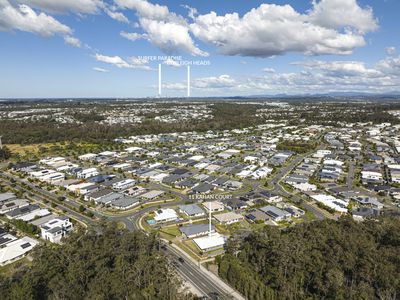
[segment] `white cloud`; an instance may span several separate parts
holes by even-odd
[[[81,41],[78,39],[74,37],[70,36],[65,36],[64,39],[65,43],[74,47],[80,48],[82,45]]]
[[[146,70],[151,70],[151,68],[147,65],[148,61],[141,60],[136,58],[130,58],[127,60],[124,59],[119,56],[107,56],[99,54],[95,54],[95,59],[98,61],[113,65],[116,67],[121,68],[139,69]]]
[[[102,68],[97,67],[93,67],[92,69],[97,72],[104,73],[108,73],[109,71],[109,70]]]
[[[41,13],[37,13],[27,5],[22,4],[15,7],[10,4],[7,0],[0,0],[0,30],[7,31],[18,30],[32,33],[47,37],[58,34],[63,35],[70,35],[72,32],[71,28],[61,23],[52,17],[42,12]]]
[[[195,79],[193,82],[193,87],[198,88],[208,89],[223,88],[230,88],[236,86],[237,84],[236,80],[231,77],[230,75],[225,74],[215,77],[208,77]]]
[[[149,61],[144,59],[142,59],[135,57],[131,57],[129,58],[128,59],[129,63],[134,67],[138,68],[142,68],[150,70],[151,69],[148,65]]]
[[[309,17],[310,21],[314,24],[333,29],[339,29],[348,26],[362,33],[374,31],[378,28],[378,22],[374,17],[372,9],[370,7],[362,8],[359,6],[356,0],[322,0],[318,2],[313,0],[313,8],[310,12]]]
[[[196,56],[208,56],[207,52],[203,51],[197,47],[189,33],[189,26],[187,22],[183,17],[179,16],[174,13],[169,11],[168,7],[150,3],[144,0],[116,0],[115,2],[119,7],[129,9],[135,10],[139,19],[139,26],[147,33],[143,36],[151,43],[167,54],[173,54],[183,52]]]
[[[281,72],[268,68],[264,69],[265,74],[257,75],[234,77],[227,75],[222,75],[213,77],[199,78],[193,78],[192,83],[192,87],[200,94],[207,95],[206,93],[211,90],[214,94],[229,95],[282,94],[308,94],[336,92],[361,92],[378,93],[399,92],[400,82],[400,56],[395,57],[391,56],[381,60],[374,64],[368,65],[361,61],[333,61],[311,60],[291,63],[302,68],[296,72]],[[184,90],[186,85],[183,83],[171,83],[165,87],[174,90]]]
[[[21,3],[50,12],[62,13],[69,12],[90,14],[94,13],[98,13],[104,4],[101,0],[16,0]]]
[[[178,91],[182,91],[187,89],[187,87],[186,83],[163,83],[162,86],[163,89]]]
[[[122,31],[121,33],[120,31],[120,35],[125,38],[131,41],[135,41],[142,38],[143,36],[140,34],[133,32],[126,32]]]
[[[275,69],[273,68],[265,68],[261,70],[264,72],[269,73],[275,73]]]
[[[95,57],[97,61],[103,62],[109,64],[111,64],[119,68],[129,68],[131,67],[129,63],[122,59],[121,57],[117,56],[107,56],[99,54],[96,54]]]
[[[181,18],[174,14],[169,12],[168,7],[157,4],[153,4],[147,1],[143,0],[115,0],[115,2],[119,7],[124,8],[132,9],[137,11],[139,17],[149,19],[161,20],[172,19],[181,20]]]
[[[395,56],[390,56],[378,62],[376,68],[382,72],[393,76],[399,76],[400,78],[400,56],[394,57]]]
[[[115,20],[120,22],[123,23],[129,24],[130,22],[129,20],[123,13],[108,9],[107,7],[104,11],[106,12],[108,16]]]
[[[180,24],[171,22],[167,22],[149,19],[141,19],[140,24],[147,34],[146,36],[147,40],[167,54],[174,54],[184,52],[188,53],[195,56],[207,56],[208,54],[195,46],[188,32],[188,28]]]
[[[194,89],[209,90],[230,89],[238,85],[238,82],[229,75],[225,74],[224,75],[198,78],[193,79],[190,86]],[[163,84],[163,88],[174,90],[185,90],[188,86],[184,83],[166,83],[168,84]]]
[[[387,47],[386,49],[386,53],[391,56],[396,54],[396,50],[397,51],[395,47]]]
[[[171,59],[173,58],[168,57],[163,63],[163,64],[168,65],[174,67],[180,67],[182,66],[179,61],[175,60]]]
[[[198,13],[197,9],[192,7],[188,5],[182,5],[180,6],[188,10],[188,17],[192,19],[196,19],[195,18],[198,14]]]
[[[351,77],[355,76],[370,77],[379,77],[383,75],[382,72],[372,68],[367,68],[364,62],[356,61],[331,61],[329,62],[312,60],[314,61],[296,62],[292,64],[301,65],[309,69],[322,71],[326,74],[330,76],[339,77]]]
[[[213,12],[196,17],[194,23],[190,24],[191,31],[198,38],[215,46],[221,54],[246,56],[265,57],[283,54],[287,52],[298,52],[310,55],[329,54],[351,54],[354,48],[365,46],[364,33],[377,29],[377,23],[370,8],[362,8],[353,0],[325,0],[313,3],[313,8],[305,14],[296,11],[289,5],[263,4],[249,11],[241,17],[238,13],[231,13],[220,16]],[[348,3],[344,5],[351,14],[340,14],[340,5],[343,1]],[[331,5],[333,17],[328,9]],[[324,23],[322,17],[326,18]]]

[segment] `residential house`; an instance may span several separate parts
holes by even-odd
[[[242,221],[245,218],[241,215],[233,212],[226,212],[228,213],[217,214],[212,216],[221,224],[226,225],[227,225]]]
[[[29,237],[25,237],[13,241],[0,248],[0,266],[4,266],[11,263],[16,261],[27,255],[35,246],[39,244],[39,242]]]
[[[206,235],[210,233],[209,228],[209,224],[194,224],[190,225],[182,226],[179,229],[184,237],[189,238],[193,238]],[[215,227],[213,224],[211,227],[211,233],[215,233]]]
[[[194,204],[189,204],[187,205],[183,205],[179,206],[179,210],[182,214],[183,213],[189,217],[197,217],[204,216],[205,214],[205,213],[198,205]]]
[[[262,211],[258,209],[250,209],[245,216],[249,221],[255,223],[268,221],[270,218],[267,214]]]
[[[41,232],[41,237],[44,239],[49,241],[53,243],[60,243],[62,238],[64,237],[73,231],[73,225],[68,217],[63,217],[61,216],[51,220],[44,224],[40,226]]]
[[[167,209],[161,209],[154,212],[155,213],[155,217],[154,218],[157,223],[167,222],[174,221],[178,219],[178,216],[174,209],[169,208],[165,208]]]
[[[291,218],[291,213],[288,212],[284,210],[282,210],[274,206],[266,206],[259,209],[271,217],[271,219],[277,222],[287,220]]]
[[[224,204],[218,201],[210,201],[208,202],[203,202],[202,204],[203,206],[206,210],[208,213],[211,209],[211,212],[219,212],[224,210]]]
[[[84,169],[78,173],[77,174],[76,176],[81,179],[85,179],[99,175],[97,168],[87,168],[89,169]]]

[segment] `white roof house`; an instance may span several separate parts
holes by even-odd
[[[67,217],[57,217],[41,225],[41,237],[44,239],[49,241],[53,243],[60,243],[62,238],[64,237],[73,230],[73,225]]]
[[[211,235],[203,237],[201,237],[193,239],[193,241],[201,251],[210,251],[218,249],[223,247],[225,243],[225,238],[219,234],[217,233],[212,233]]]
[[[78,156],[78,159],[81,160],[89,160],[93,159],[97,157],[97,154],[90,153],[86,153],[88,154],[85,154]]]
[[[156,174],[152,176],[149,177],[150,180],[156,182],[162,182],[162,181],[164,178],[169,176],[169,174],[165,173],[160,173]]]
[[[209,163],[202,162],[200,163],[199,163],[193,166],[197,169],[205,169],[208,165],[209,167]]]
[[[330,195],[322,194],[318,194],[316,195],[312,195],[311,198],[335,210],[336,211],[343,213],[347,213],[348,211],[347,207],[348,205],[348,201],[342,200],[334,197]]]
[[[30,213],[17,217],[16,219],[22,220],[28,222],[37,218],[43,217],[51,214],[51,212],[47,209],[40,209],[33,211]]]
[[[23,237],[23,238],[13,241],[7,244],[6,247],[0,249],[0,266],[3,266],[13,262],[23,257],[24,256],[36,246],[39,242],[29,237]]]
[[[178,218],[177,214],[174,209],[166,208],[168,209],[163,209],[155,211],[155,216],[154,218],[156,222],[164,222],[173,221],[177,219]]]
[[[56,172],[53,170],[46,169],[44,170],[35,171],[28,173],[31,174],[29,175],[38,179],[40,179],[45,176]]]
[[[317,186],[313,184],[305,183],[301,183],[299,184],[293,184],[292,186],[297,189],[304,192],[309,191],[313,191],[317,190]]]
[[[246,156],[245,158],[244,156],[244,161],[247,162],[254,163],[258,161],[258,157],[254,156]]]
[[[241,215],[233,212],[229,212],[225,213],[219,214],[214,215],[214,217],[219,223],[224,224],[230,224],[238,222],[244,219],[245,218]]]
[[[114,170],[115,168],[115,170],[122,169],[120,170],[126,169],[132,166],[131,165],[130,163],[119,163],[117,164],[116,164],[112,166]]]
[[[124,179],[124,180],[116,182],[111,186],[115,189],[125,189],[133,186],[136,182],[135,180],[131,179]]]
[[[216,164],[212,164],[208,165],[205,169],[210,172],[214,172],[221,168],[221,166]]]
[[[60,172],[52,172],[52,173],[45,175],[41,177],[40,176],[40,180],[52,183],[66,179],[65,178],[65,174]]]
[[[362,171],[361,174],[362,174],[362,178],[364,179],[368,179],[381,180],[383,176],[382,175],[380,172],[368,171]]]
[[[17,198],[15,194],[13,193],[8,192],[6,193],[0,193],[0,203],[6,202],[7,201],[12,200]]]
[[[99,171],[98,173],[97,168],[88,168],[83,170],[78,173],[77,172],[77,177],[83,179],[90,178],[88,177],[93,177],[99,175]]]
[[[79,167],[78,166],[77,164],[69,163],[64,165],[63,165],[56,168],[57,171],[65,171],[75,168]]]
[[[191,157],[188,159],[196,161],[200,161],[205,158],[204,157],[203,155],[196,155]]]
[[[322,158],[332,153],[332,151],[330,150],[317,150],[317,152],[312,156],[318,158]]]
[[[51,166],[57,163],[64,162],[65,162],[65,158],[61,157],[49,157],[47,158],[42,159],[39,161],[41,164],[45,164]]]
[[[23,207],[29,205],[29,202],[27,200],[23,199],[13,199],[15,200],[10,200],[6,202],[0,202],[0,214],[3,214],[14,209]]]
[[[218,201],[211,201],[209,202],[204,202],[202,203],[203,207],[207,210],[207,213],[211,207],[211,212],[215,212],[222,211],[225,209],[224,204]]]
[[[261,179],[266,177],[274,170],[271,168],[267,167],[263,167],[255,171],[251,174],[251,178],[256,179]]]
[[[152,190],[144,194],[140,195],[140,197],[146,200],[153,200],[165,193],[164,191],[154,190]]]
[[[227,150],[226,150],[217,154],[217,156],[222,158],[224,159],[228,159],[237,154],[241,152],[240,151],[235,149],[229,149]]]
[[[84,183],[69,185],[67,188],[67,190],[78,193],[79,194],[83,195],[89,192],[89,189],[96,185],[93,183],[88,183],[84,182]]]
[[[161,153],[157,151],[150,151],[152,152],[148,152],[146,155],[150,157],[156,157]]]
[[[139,147],[131,147],[124,149],[129,153],[139,152],[143,150],[143,148]]]
[[[243,170],[237,174],[235,175],[241,178],[245,178],[250,176],[253,172],[250,170]]]
[[[99,155],[106,156],[116,156],[117,154],[117,152],[109,151],[106,151],[99,153]]]
[[[323,161],[323,164],[326,165],[330,165],[339,166],[339,167],[343,166],[344,162],[337,160],[331,159],[327,159]]]

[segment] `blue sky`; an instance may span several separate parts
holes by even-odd
[[[399,22],[400,0],[326,0],[304,1],[277,0],[263,1],[235,0],[201,1],[89,0],[0,0],[0,98],[71,97],[152,97],[157,95],[157,67],[161,62],[163,71],[163,96],[186,96],[186,64],[191,64],[192,96],[204,96],[325,93],[330,92],[360,92],[383,93],[400,91]]]

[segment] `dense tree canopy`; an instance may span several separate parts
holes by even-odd
[[[40,143],[64,141],[75,141],[98,142],[110,141],[119,137],[127,137],[132,135],[151,134],[192,131],[193,130],[204,132],[210,130],[216,130],[240,128],[262,124],[265,120],[255,116],[257,109],[261,107],[260,105],[249,104],[217,103],[212,106],[213,115],[213,119],[198,119],[182,120],[177,123],[166,123],[151,118],[146,119],[140,124],[101,124],[97,122],[103,118],[95,114],[73,114],[81,123],[77,124],[73,123],[59,124],[50,115],[46,118],[38,120],[32,120],[28,122],[19,120],[0,120],[0,135],[3,135],[3,142],[10,144],[23,144]],[[106,106],[101,109],[110,110],[110,106]],[[157,106],[162,108],[162,103]]]
[[[1,150],[0,148],[0,161],[6,160],[10,158],[12,153],[11,152],[8,148],[9,147],[3,146]]]
[[[261,232],[252,234],[241,242],[230,241],[227,254],[222,259],[219,264],[219,274],[249,299],[400,299],[400,219],[385,218],[358,223],[349,218],[342,218],[338,222],[328,221],[314,222],[298,226],[282,231],[273,227],[267,227]]]
[[[101,123],[104,119],[104,113],[109,113],[114,109],[129,108],[129,102],[107,101],[43,101],[11,101],[4,103],[3,111],[7,112],[28,110],[33,107],[43,109],[55,109],[63,110],[67,116],[73,117],[78,123],[60,123],[54,118],[52,110],[48,111],[40,118],[34,118],[26,120],[8,118],[0,120],[0,135],[3,135],[3,142],[9,144],[28,144],[66,141],[103,143],[119,137],[127,137],[132,135],[153,134],[194,131],[205,132],[209,130],[226,130],[242,128],[263,124],[267,121],[287,121],[291,125],[309,125],[314,124],[336,126],[341,122],[353,123],[358,122],[369,122],[376,123],[389,122],[393,124],[398,124],[400,119],[387,112],[400,109],[400,104],[392,101],[350,102],[331,102],[329,98],[296,98],[278,99],[292,104],[288,107],[282,107],[263,105],[265,101],[269,102],[273,99],[248,99],[244,101],[225,101],[221,99],[204,99],[195,105],[206,103],[211,111],[212,119],[204,118],[183,119],[178,122],[170,123],[159,121],[154,117],[168,114],[169,109],[186,105],[186,103],[173,102],[157,103],[154,107],[154,112],[143,113],[144,120],[141,124],[125,123],[115,124]],[[302,147],[296,147],[296,152]],[[31,116],[29,110],[26,115]]]
[[[181,299],[186,297],[178,293],[179,281],[168,264],[164,255],[158,251],[158,240],[153,236],[148,236],[139,232],[131,233],[119,230],[114,226],[109,226],[100,234],[93,232],[82,235],[77,234],[73,236],[63,245],[41,246],[35,250],[32,266],[16,273],[12,278],[0,278],[0,299],[108,299]]]

